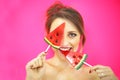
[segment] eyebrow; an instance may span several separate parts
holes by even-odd
[[[77,33],[77,31],[68,31],[68,33],[74,32],[72,33]]]

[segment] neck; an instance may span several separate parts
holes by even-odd
[[[72,67],[71,65],[66,58],[66,57],[59,52],[55,53],[54,54],[54,55],[52,59],[52,63],[56,66],[63,68],[70,66],[69,67],[71,66]]]

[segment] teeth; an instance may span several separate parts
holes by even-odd
[[[60,49],[64,51],[70,50],[68,49]]]
[[[65,48],[60,48],[60,50],[64,51],[68,51],[72,48],[67,47]]]

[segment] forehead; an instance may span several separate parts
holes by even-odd
[[[70,21],[66,19],[60,18],[56,18],[52,23],[51,25],[50,32],[52,31],[60,25],[65,22],[65,31],[77,31],[78,33],[77,27]]]

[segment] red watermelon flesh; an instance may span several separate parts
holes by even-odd
[[[60,25],[54,30],[47,35],[44,39],[47,43],[53,47],[58,49],[60,47],[61,41],[63,37],[65,25],[65,23],[63,23]]]
[[[63,48],[68,50],[61,50],[60,48],[60,52],[65,56],[67,56],[71,49],[70,47],[65,47]],[[59,47],[62,48],[64,47]]]
[[[85,61],[87,56],[88,55],[77,52],[72,52],[68,53],[68,55],[66,57],[68,60],[73,66],[74,67],[78,70],[82,65],[83,63],[83,61]]]
[[[67,58],[70,62],[70,64],[71,62],[73,66],[77,65],[82,58],[82,54],[75,52],[71,52],[66,56]]]

